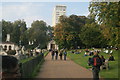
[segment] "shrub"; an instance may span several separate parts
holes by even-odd
[[[10,55],[15,55],[16,53],[16,51],[14,50],[11,50],[7,51],[7,54]]]

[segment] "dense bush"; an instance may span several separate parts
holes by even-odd
[[[7,51],[7,54],[10,55],[15,55],[16,53],[16,51],[14,50],[11,50]]]

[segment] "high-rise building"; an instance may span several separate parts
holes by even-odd
[[[64,5],[56,5],[55,9],[54,7],[53,15],[52,26],[55,26],[59,21],[59,17],[63,15],[66,15],[66,6]]]

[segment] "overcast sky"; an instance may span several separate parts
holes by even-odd
[[[24,19],[25,22],[26,20],[27,26],[28,27],[30,27],[32,22],[35,20],[42,20],[46,22],[48,26],[49,25],[52,25],[52,18],[53,8],[57,5],[65,5],[67,6],[67,10],[65,11],[67,11],[66,15],[68,16],[74,14],[74,15],[87,16],[89,13],[88,9],[89,5],[89,2],[2,2],[1,4],[0,2],[1,7],[0,5],[0,10],[2,13],[2,15],[0,15],[0,18],[5,20],[8,21],[12,21],[12,22],[19,19]]]

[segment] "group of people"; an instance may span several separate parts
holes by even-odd
[[[64,55],[64,59],[65,61],[67,57],[67,53],[66,50],[61,50],[63,51],[58,52],[58,50],[51,50],[52,60],[55,60],[53,59],[57,60],[59,55],[61,61],[63,58],[62,58]]]
[[[7,55],[3,56],[0,56],[1,59],[2,57],[2,70],[0,70],[0,78],[2,75],[2,80],[6,80],[7,77],[8,79],[11,78],[20,78],[21,76],[20,72],[19,63],[17,59],[15,57],[11,56],[5,56]],[[93,57],[89,60],[91,65],[92,65],[93,78],[96,80],[99,80],[99,77],[100,67],[104,64],[105,60],[104,56],[99,57],[101,56],[99,56],[97,51],[94,51],[93,53]],[[58,50],[51,50],[52,60],[56,59],[57,61],[58,57],[59,54],[60,57],[60,59],[61,61],[64,54],[64,60],[66,60],[67,54],[66,50],[63,50],[59,52]],[[108,60],[110,61],[114,61],[115,60],[113,56],[111,55],[113,54],[111,54]]]
[[[81,54],[81,49],[80,51],[76,50],[75,51],[73,50],[72,49],[71,53],[76,54]]]
[[[0,57],[2,58],[2,69],[1,73],[2,77],[2,80],[6,80],[7,77],[7,79],[12,77],[13,78],[19,78],[21,76],[20,71],[20,70],[19,66],[18,61],[15,57],[11,56],[4,56]],[[97,52],[94,52],[94,56],[91,58],[90,63],[92,64],[93,68],[92,67],[93,74],[93,78],[96,80],[100,79],[99,78],[99,75],[100,67],[103,63],[102,64],[103,61],[102,60],[99,56]],[[53,51],[52,49],[51,53],[52,57],[53,60],[55,55],[55,59],[59,58],[56,56],[58,56],[58,51],[57,50]],[[61,51],[59,54],[59,55],[63,54],[61,55],[64,55],[64,60],[66,60],[67,53],[64,49],[64,51]],[[62,58],[60,55],[60,59],[62,60]]]
[[[85,53],[84,56],[93,56],[94,53],[92,52],[97,51],[95,52],[100,53],[101,50],[94,49],[94,50],[85,49]]]

